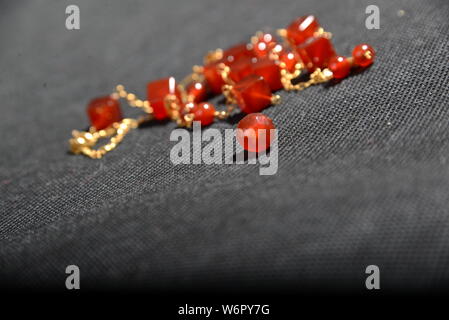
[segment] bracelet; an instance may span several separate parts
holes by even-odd
[[[88,131],[74,130],[69,141],[71,153],[82,154],[95,159],[102,157],[117,146],[129,131],[148,121],[173,120],[178,126],[190,128],[193,121],[199,121],[203,127],[212,124],[216,119],[225,120],[238,109],[248,115],[239,122],[238,128],[242,130],[275,129],[272,120],[260,112],[267,107],[280,101],[280,96],[272,93],[280,89],[301,91],[312,85],[323,83],[335,79],[342,79],[348,76],[352,69],[366,68],[374,62],[375,50],[369,44],[359,44],[353,49],[351,57],[340,56],[336,54],[331,41],[332,34],[324,30],[313,15],[296,18],[286,29],[280,29],[276,32],[259,31],[251,38],[249,43],[242,43],[225,50],[217,49],[208,53],[204,58],[204,66],[193,66],[191,74],[178,83],[173,77],[152,81],[147,84],[147,100],[142,100],[126,90],[123,85],[117,85],[111,95],[94,99],[88,104],[87,112],[91,125]],[[118,99],[125,99],[130,106],[142,109],[144,115],[136,119],[123,118]],[[218,111],[207,99],[222,93],[226,99],[226,108]],[[100,138],[110,138],[109,142],[95,150],[95,146]],[[256,152],[262,151],[256,148],[250,148],[246,142],[243,146],[245,150]],[[265,148],[269,147],[269,140]]]

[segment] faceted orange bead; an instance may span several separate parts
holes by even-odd
[[[231,63],[227,63],[230,69],[229,76],[234,82],[239,82],[239,81],[247,76],[252,73],[252,71],[253,59],[257,59],[256,58],[246,57],[242,57],[239,59]]]
[[[180,98],[180,94],[176,86],[175,78],[171,77],[153,81],[148,83],[147,88],[147,98],[154,112],[154,118],[157,120],[163,120],[169,116],[165,107],[165,99],[167,95],[172,94],[176,95],[179,100]]]
[[[283,86],[281,82],[280,71],[279,66],[276,62],[272,60],[267,57],[263,57],[258,59],[252,65],[252,71],[255,75],[262,76],[269,86],[272,92],[281,89]]]
[[[258,112],[270,105],[272,96],[270,88],[266,81],[263,78],[263,77],[252,74],[242,80],[233,86],[232,93],[236,99],[238,105],[243,112],[248,113]]]
[[[120,108],[119,102],[109,96],[104,96],[106,97],[101,97],[91,100],[87,108],[87,112],[92,126],[97,130],[101,130],[106,128],[110,126],[114,123],[122,120],[122,114]]]
[[[193,114],[194,116],[194,121],[200,121],[202,126],[206,126],[212,124],[214,121],[215,113],[215,109],[213,105],[214,104],[204,102],[198,104],[194,103],[190,103],[186,105],[188,112]]]
[[[311,38],[304,43],[296,47],[298,53],[302,61],[309,71],[313,71],[317,68],[323,68],[327,67],[329,60],[336,55],[335,51],[332,44],[330,40],[324,37],[317,37],[315,38]]]
[[[358,44],[353,50],[352,55],[354,60],[354,64],[361,67],[366,67],[370,65],[374,62],[375,55],[375,51],[374,50],[370,45],[366,44]]]
[[[267,116],[261,113],[252,113],[247,115],[238,123],[237,129],[237,140],[242,147],[246,150],[252,152],[260,152],[264,151],[269,148],[274,139],[274,135],[269,131],[276,128],[275,127],[271,119]]]
[[[304,43],[308,38],[313,37],[314,33],[320,28],[320,26],[317,20],[313,15],[306,16],[300,17],[293,21],[287,28],[287,37],[294,45],[298,45]]]
[[[350,62],[349,61],[346,57],[340,56],[335,56],[329,60],[329,64],[328,66],[331,71],[332,71],[333,75],[334,78],[339,79],[345,78],[350,72],[351,66]]]

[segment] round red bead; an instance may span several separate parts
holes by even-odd
[[[213,105],[210,103],[205,102],[197,104],[194,103],[190,103],[186,105],[188,112],[193,114],[194,116],[194,121],[200,121],[202,126],[206,126],[212,124],[214,121],[215,113],[215,109]]]
[[[353,50],[352,55],[354,60],[354,64],[361,67],[366,67],[370,65],[374,62],[375,55],[375,51],[374,50],[370,45],[366,44],[358,44]]]
[[[253,44],[254,47],[253,50],[256,56],[261,57],[265,56],[273,49],[276,44],[276,41],[274,36],[270,33],[262,33],[257,36],[257,42],[256,40]]]
[[[278,53],[279,59],[279,61],[284,63],[287,70],[287,71],[292,72],[295,70],[295,67],[299,60],[298,54],[294,52],[286,50],[283,50]]]
[[[337,79],[341,79],[344,78],[350,73],[351,65],[349,61],[346,57],[340,56],[335,56],[329,60],[328,67],[332,72],[333,73],[333,77]]]
[[[264,151],[269,148],[274,139],[274,135],[272,134],[270,130],[275,128],[271,118],[261,113],[253,113],[246,115],[238,124],[237,129],[237,140],[242,147],[246,150],[252,152],[260,152]]]
[[[207,88],[205,82],[206,81],[195,81],[186,86],[186,90],[187,94],[191,100],[188,100],[198,103],[206,100],[207,98]]]

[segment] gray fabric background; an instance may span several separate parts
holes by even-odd
[[[380,267],[382,289],[433,288],[449,283],[449,173],[448,86],[449,76],[448,27],[449,5],[447,1],[209,1],[205,0],[77,1],[3,1],[0,5],[0,101],[0,286],[64,288],[66,265],[75,264],[81,268],[83,288],[176,288],[277,285],[298,288],[364,288],[365,267],[373,263]],[[369,42],[378,52],[374,66],[333,86],[317,86],[300,93],[280,92],[282,104],[265,110],[280,130],[279,174],[259,177],[257,166],[218,165],[173,166],[169,160],[171,123],[134,130],[116,150],[100,161],[69,155],[67,143],[71,130],[87,128],[85,106],[90,98],[109,93],[118,82],[144,97],[146,82],[163,76],[184,76],[193,64],[200,64],[204,53],[217,47],[226,47],[246,39],[263,26],[283,27],[298,15],[315,14],[326,30],[331,31],[337,51],[348,56],[356,43]],[[65,30],[65,6],[77,3],[81,10],[81,30]],[[381,12],[381,30],[367,30],[364,26],[366,5],[377,4]],[[234,125],[221,122],[213,127],[230,129]],[[398,10],[405,10],[403,18],[397,15]]]

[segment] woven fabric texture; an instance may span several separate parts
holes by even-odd
[[[278,285],[319,288],[335,287],[364,288],[366,265],[375,264],[381,269],[381,286],[385,289],[439,287],[449,282],[449,100],[448,1],[257,1],[163,0],[143,1],[76,1],[5,1],[0,4],[0,93],[1,101],[0,133],[0,282],[15,287],[64,287],[66,265],[75,264],[81,267],[82,288],[175,288]],[[118,82],[144,98],[147,81],[167,76],[183,77],[194,64],[200,64],[206,51],[239,43],[264,26],[284,27],[297,16],[314,13],[325,29],[331,32],[337,52],[349,56],[354,45],[367,41],[378,51],[375,65],[334,85],[317,85],[299,93],[279,91],[283,102],[264,111],[279,128],[279,170],[274,176],[260,176],[258,165],[173,165],[170,158],[172,123],[156,124],[132,131],[118,148],[99,161],[69,154],[67,141],[72,129],[86,129],[85,105],[91,98],[108,94]],[[65,28],[65,7],[74,3],[80,7],[81,30],[69,31]],[[380,30],[365,29],[366,7],[373,4],[380,8]],[[235,128],[235,123],[217,122],[212,128]],[[127,108],[126,115],[137,114]]]

